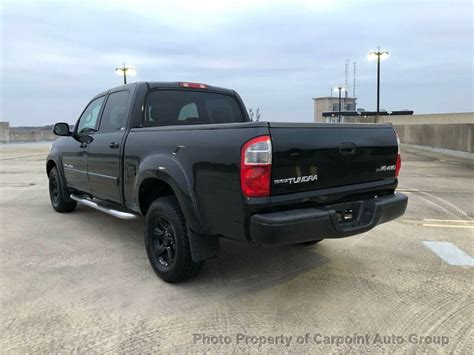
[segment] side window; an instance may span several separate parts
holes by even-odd
[[[178,116],[178,121],[192,121],[193,119],[198,120],[199,120],[199,115],[196,103],[191,103],[182,107]]]
[[[104,99],[104,97],[100,97],[90,103],[86,109],[81,116],[78,123],[77,133],[81,134],[82,133],[94,132],[97,131],[97,127],[99,115]]]
[[[126,124],[128,103],[129,95],[129,91],[121,91],[114,93],[110,94],[106,102],[102,116],[100,125],[99,132],[111,132],[120,130],[125,127]]]

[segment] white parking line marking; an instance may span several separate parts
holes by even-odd
[[[424,221],[435,222],[445,222],[462,223],[474,223],[474,220],[458,220],[440,219],[423,219]]]
[[[447,263],[451,265],[462,266],[474,266],[474,258],[473,258],[457,247],[457,246],[450,242],[423,241],[423,244],[437,255],[443,260]]]
[[[446,205],[450,207],[462,215],[466,217],[469,217],[469,215],[463,210],[457,206],[448,201],[437,196],[433,194],[426,192],[420,192],[423,194],[430,196],[435,199]]]
[[[474,229],[474,226],[472,225],[455,225],[437,224],[432,224],[424,223],[421,225],[427,227],[446,228],[461,228]]]
[[[431,204],[436,206],[446,212],[454,216],[454,217],[458,217],[455,213],[443,207],[439,204],[431,201],[428,199],[421,196],[422,195],[430,196],[430,197],[435,199],[441,202],[445,205],[456,211],[458,213],[462,215],[467,218],[469,218],[469,217],[468,213],[464,211],[460,208],[446,200],[443,199],[430,193],[416,189],[412,189],[408,187],[400,186],[399,192],[402,188],[413,190],[413,192],[417,192],[419,193],[418,197],[423,199],[427,202]]]

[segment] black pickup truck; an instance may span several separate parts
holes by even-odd
[[[71,132],[68,123],[57,123],[53,131],[61,137],[53,143],[46,162],[51,203],[56,212],[71,212],[81,203],[119,218],[130,219],[145,215],[145,245],[150,262],[157,275],[169,282],[177,282],[195,276],[205,260],[218,255],[220,237],[256,244],[313,244],[323,239],[345,237],[365,232],[377,225],[394,219],[404,214],[407,204],[407,196],[395,192],[400,164],[399,142],[393,127],[388,124],[320,124],[251,122],[241,99],[235,91],[196,83],[141,82],[121,86],[98,94],[88,103]]]

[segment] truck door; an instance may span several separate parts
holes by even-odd
[[[129,90],[123,90],[109,93],[105,105],[100,122],[99,129],[94,135],[93,141],[88,145],[87,158],[88,175],[92,193],[96,197],[121,204],[121,156],[122,146],[126,128],[130,105],[131,95]]]
[[[92,137],[98,126],[100,113],[105,97],[103,96],[92,100],[83,112],[76,125],[74,136],[68,139],[62,150],[62,161],[67,185],[83,192],[91,192],[87,174],[87,143],[85,138]]]

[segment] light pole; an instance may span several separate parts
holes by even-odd
[[[127,67],[124,62],[122,67],[120,67],[116,68],[115,71],[118,75],[123,75],[123,78],[124,84],[127,84],[127,74],[130,75],[136,75],[136,71],[135,68],[130,66],[128,67]]]
[[[338,121],[340,124],[341,120],[341,105],[342,107],[341,93],[346,90],[346,87],[341,85],[338,86],[332,90],[334,91],[338,91]]]
[[[370,51],[368,55],[369,60],[377,58],[377,104],[376,119],[375,123],[379,121],[380,107],[380,62],[382,58],[388,57],[389,53],[388,51],[381,51],[379,46],[377,50],[378,51]]]

